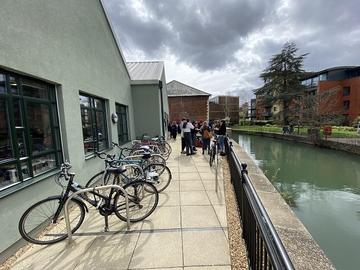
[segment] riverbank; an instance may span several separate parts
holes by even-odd
[[[240,133],[244,134],[260,136],[284,140],[308,144],[316,146],[330,149],[343,151],[355,154],[360,155],[360,144],[351,144],[343,142],[331,140],[321,139],[315,142],[311,140],[305,135],[297,135],[281,134],[273,132],[267,132],[269,131],[263,132],[264,131],[246,130],[233,128],[230,130]]]
[[[359,180],[360,170],[360,156],[347,153],[347,152],[321,148],[306,144],[271,138],[242,134],[234,132],[230,135],[251,158],[267,177],[280,193],[296,215],[301,221],[321,248],[337,269],[350,270],[355,269],[360,263],[358,248],[360,241],[359,227],[360,223],[359,217],[360,201],[360,184]],[[247,170],[253,171],[252,167]]]
[[[313,270],[318,269],[324,270],[329,269],[335,269],[330,261],[305,227],[282,197],[277,190],[252,158],[240,145],[233,141],[233,148],[240,161],[247,164],[248,174],[251,181],[278,234],[286,249],[295,268],[296,269],[309,269]]]

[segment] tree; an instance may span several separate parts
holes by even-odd
[[[297,99],[302,95],[304,88],[299,81],[304,72],[303,67],[303,62],[307,54],[297,55],[298,48],[296,47],[295,43],[285,43],[280,53],[273,56],[269,61],[269,65],[260,76],[264,82],[264,86],[256,90],[254,94],[261,96],[267,106],[272,106],[275,102],[282,103],[283,107],[282,113],[285,124],[288,124],[290,115],[288,110],[290,103]]]

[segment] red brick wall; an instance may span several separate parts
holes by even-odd
[[[331,89],[338,88],[339,90],[336,96],[336,104],[335,109],[333,104],[330,106],[332,110],[339,113],[339,114],[343,114],[348,115],[349,122],[352,123],[356,117],[360,115],[360,77],[356,77],[350,79],[338,81],[320,81],[318,87],[318,91],[321,92]],[[345,111],[343,109],[343,103],[346,99],[350,101],[350,106],[349,110]],[[343,87],[350,87],[350,96],[343,96]],[[323,104],[321,110],[326,111],[327,104]]]
[[[182,118],[188,118],[195,121],[204,120],[202,121],[208,120],[208,96],[193,96],[191,97],[168,97],[169,107],[170,121],[181,121]]]

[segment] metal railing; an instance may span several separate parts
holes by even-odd
[[[124,188],[118,185],[104,185],[106,186],[101,186],[89,188],[82,189],[71,194],[67,200],[66,201],[64,207],[64,211],[66,227],[67,232],[68,236],[68,243],[70,244],[72,241],[72,233],[69,216],[69,210],[68,205],[72,198],[82,193],[85,193],[91,191],[101,190],[106,189],[111,189],[109,188],[120,190],[125,196],[126,213],[127,225],[127,230],[131,229],[130,228],[129,211],[128,195]]]
[[[251,269],[281,269],[292,270],[294,267],[275,229],[248,176],[246,164],[240,162],[233,149],[232,143],[226,138],[225,146],[229,164],[231,176],[231,181],[233,185],[236,196],[242,227],[242,235],[245,241],[248,254],[249,265]]]

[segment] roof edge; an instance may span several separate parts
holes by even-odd
[[[191,96],[203,96],[207,95],[209,96],[213,95],[211,94],[199,89],[186,84],[178,81],[177,80],[173,80],[167,83],[167,85],[168,85],[173,82],[176,82],[186,86],[202,92],[205,94],[201,95],[188,95]],[[184,95],[176,95],[179,96],[186,96]]]
[[[130,63],[160,63],[161,65],[161,70],[160,74],[158,78],[158,81],[160,81],[165,68],[164,63],[165,62],[160,60],[158,61],[129,61],[125,62],[125,64]],[[142,80],[131,80],[135,82],[135,84],[138,84],[138,82],[144,81]],[[143,80],[146,81],[156,81],[154,80]],[[143,83],[146,84],[151,84],[149,83]]]
[[[113,26],[111,22],[105,6],[104,4],[104,0],[99,0],[100,4],[105,15],[106,20],[110,29],[110,31],[114,40],[119,53],[122,61],[123,61],[125,68],[130,80],[131,80],[130,72],[129,71],[126,64],[125,58],[122,51],[119,43],[115,34]]]
[[[151,85],[155,84],[158,85],[160,80],[131,80],[131,85]]]

